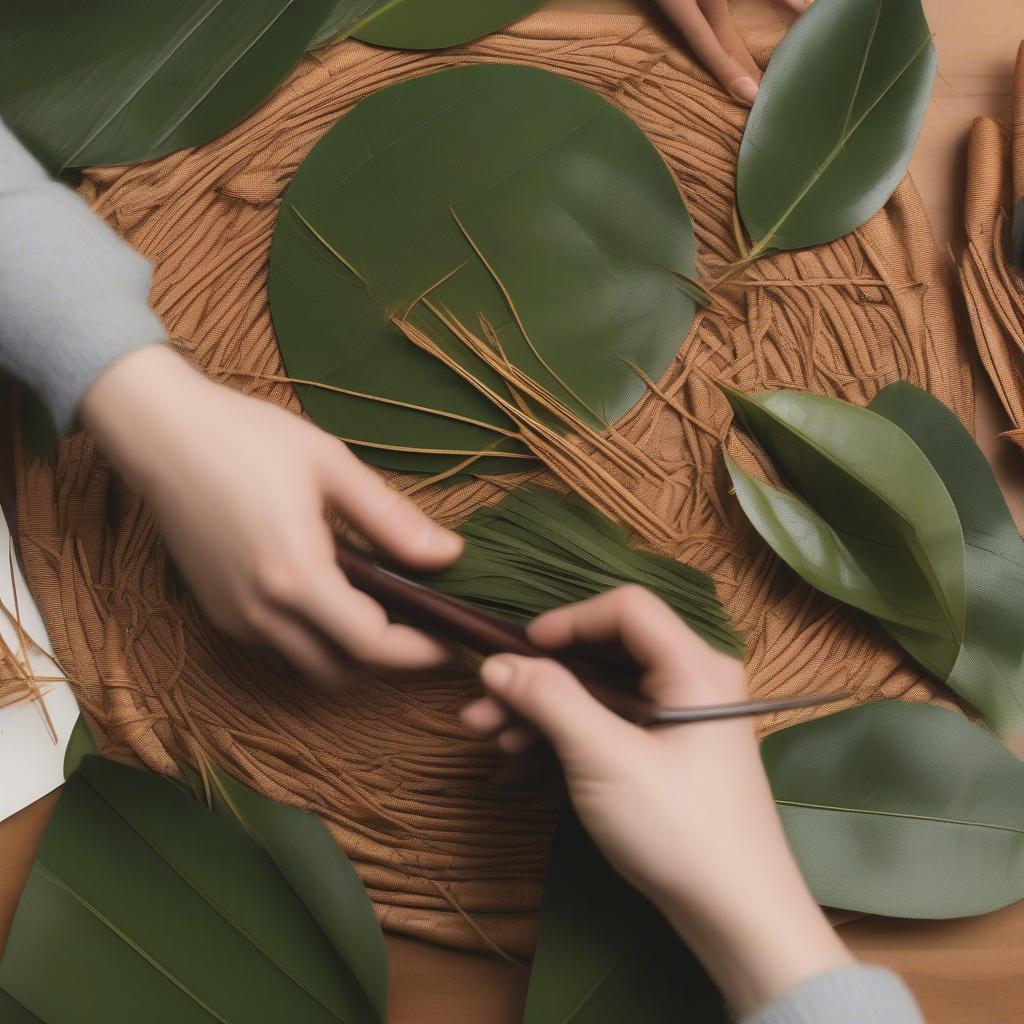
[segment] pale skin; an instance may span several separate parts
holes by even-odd
[[[761,78],[761,72],[735,27],[729,7],[729,0],[657,0],[667,16],[677,26],[696,56],[707,68],[724,89],[740,102],[750,105],[756,96]],[[804,12],[810,0],[779,0],[780,4],[798,13]]]

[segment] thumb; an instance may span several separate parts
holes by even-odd
[[[436,524],[413,503],[391,487],[372,470],[363,464],[344,444],[332,445],[323,483],[326,499],[346,521],[378,548],[397,559],[414,567],[427,569],[444,567],[456,559],[462,550],[462,540],[458,535]]]
[[[500,654],[486,660],[480,670],[481,679],[489,692],[538,729],[552,744],[561,757],[577,755],[591,749],[605,749],[621,735],[620,730],[630,728],[627,724],[593,698],[566,668],[549,659]]]

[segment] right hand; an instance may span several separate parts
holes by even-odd
[[[716,979],[737,1012],[746,1015],[810,975],[852,960],[810,895],[789,850],[762,765],[751,719],[735,719],[643,729],[623,720],[594,700],[571,674],[553,661],[498,654],[485,662],[480,673],[489,694],[463,709],[463,722],[481,732],[496,733],[504,750],[520,750],[531,737],[515,719],[524,720],[550,740],[564,766],[569,792],[580,819],[615,868],[659,907]],[[711,648],[683,624],[669,607],[641,587],[627,587],[540,616],[528,629],[531,641],[550,650],[578,643],[621,642],[646,672],[640,687],[645,695],[665,706],[729,702],[747,699],[742,663]]]

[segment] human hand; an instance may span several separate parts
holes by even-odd
[[[535,727],[551,742],[564,767],[569,793],[580,818],[611,864],[662,910],[711,973],[738,1014],[746,1015],[809,976],[853,961],[811,897],[788,848],[765,775],[750,719],[736,719],[645,729],[627,723],[593,699],[567,670],[551,661],[500,654],[487,660],[480,670],[488,695],[463,708],[462,721],[479,732],[497,734],[499,744],[509,752],[525,748]],[[646,671],[641,686],[644,695],[667,707],[746,700],[743,665],[705,644],[662,602],[641,588],[627,587],[540,616],[527,628],[531,641],[550,650],[576,643],[621,642]],[[530,724],[526,730],[512,715]]]
[[[341,442],[295,415],[207,380],[167,347],[151,346],[132,353],[102,374],[85,395],[78,414],[128,482],[148,499],[159,520],[168,547],[200,603],[216,625],[240,639],[269,643],[312,680],[326,686],[342,682],[351,669],[348,659],[380,669],[420,669],[441,663],[451,655],[441,643],[407,626],[390,623],[380,604],[350,586],[335,561],[333,535],[324,514],[331,507],[367,539],[399,560],[420,568],[442,567],[461,552],[461,538],[437,526],[360,461]]]
[[[679,29],[696,55],[723,87],[736,99],[747,104],[753,103],[762,74],[736,29],[729,9],[729,0],[657,0],[667,15]],[[780,0],[789,8],[799,13],[805,10],[811,0]]]

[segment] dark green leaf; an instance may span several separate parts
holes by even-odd
[[[774,51],[754,103],[741,144],[737,173],[737,202],[755,256],[767,249],[792,249],[826,243],[859,227],[884,205],[903,176],[924,116],[935,71],[935,54],[919,0],[815,0]]]
[[[98,749],[94,739],[86,723],[84,716],[80,714],[74,725],[68,744],[65,750],[63,765],[63,774],[66,781],[78,768],[84,758],[98,753]]]
[[[0,114],[41,161],[54,170],[144,160],[207,141],[238,122],[268,95],[300,58],[333,0],[177,0],[173,3],[140,3],[134,0],[35,0],[0,5]]]
[[[373,463],[424,472],[440,471],[463,461],[464,455],[423,455],[422,451],[474,452],[513,444],[500,433],[512,424],[490,399],[407,340],[390,319],[406,314],[481,381],[507,395],[504,384],[418,301],[425,295],[476,331],[482,315],[496,330],[508,359],[594,425],[621,417],[645,392],[644,384],[627,360],[656,378],[676,355],[695,309],[690,279],[696,276],[692,227],[671,172],[637,126],[602,98],[566,78],[523,66],[477,65],[446,70],[392,86],[363,101],[326,135],[303,163],[284,198],[270,256],[270,302],[284,361],[291,376],[481,421],[483,426],[313,387],[299,388],[306,411],[330,433],[366,442],[399,446],[403,451],[362,448],[361,455]],[[479,472],[519,468],[516,460],[490,458],[474,467]],[[507,289],[529,338],[525,337],[489,266]]]
[[[29,1011],[48,1022],[101,1021],[111,1024],[187,1024],[212,1021],[278,1024],[282,1020],[379,1024],[381,1018],[354,976],[270,858],[233,823],[203,808],[172,781],[89,756],[66,784],[20,902],[0,971],[0,986]],[[259,812],[262,832],[274,831]],[[311,841],[306,833],[295,844]]]
[[[812,585],[877,617],[889,633],[924,666],[945,680],[959,655],[965,627],[964,539],[954,505],[940,478],[921,451],[904,431],[875,412],[832,399],[791,391],[777,391],[749,397],[728,388],[727,394],[744,429],[760,443],[793,493],[787,493],[753,479],[729,459],[729,469],[740,503],[755,528],[783,560]]]
[[[0,991],[0,1019],[6,1024],[44,1024],[37,1017],[30,1013],[1,988]]]
[[[981,914],[1024,899],[1024,765],[990,734],[955,712],[929,705],[890,701],[859,706],[775,733],[762,743],[763,758],[791,845],[817,900],[834,907],[899,917],[942,918]]]
[[[295,808],[265,798],[213,766],[216,787],[215,808],[235,818],[266,852],[310,912],[371,1001],[381,1022],[386,1018],[387,996],[387,954],[382,930],[364,887],[350,862],[319,818]]]
[[[560,496],[544,488],[523,486],[512,492],[496,506],[477,509],[458,529],[467,544],[457,564],[440,572],[421,574],[419,578],[431,587],[505,619],[523,623],[552,608],[585,599],[629,582],[644,585],[666,601],[691,627],[717,648],[740,657],[743,643],[717,599],[713,582],[703,574],[682,562],[629,547],[629,534],[576,496]]]
[[[531,975],[523,1024],[616,1024],[629,1020],[649,1024],[722,1024],[729,1019],[719,994],[705,972],[654,907],[612,870],[586,834],[569,807],[562,814],[552,850],[541,910],[538,944]]]
[[[335,0],[334,8],[318,32],[312,45],[317,46],[349,35],[380,46],[408,49],[436,49],[450,47],[478,38],[528,14],[540,5],[540,0],[395,0]]]
[[[926,392],[907,383],[896,383],[882,390],[868,407],[896,424],[908,434],[926,455],[945,485],[956,507],[964,536],[966,555],[966,624],[964,642],[947,679],[948,684],[982,713],[987,724],[1019,753],[1024,752],[1024,599],[1024,544],[989,465],[973,438],[948,408]]]

